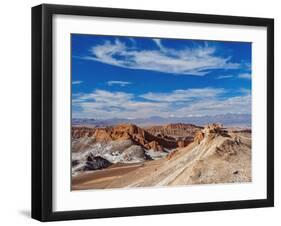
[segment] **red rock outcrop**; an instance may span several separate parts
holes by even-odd
[[[72,127],[72,131],[71,131],[73,139],[74,138],[88,137],[92,137],[94,134],[96,129],[95,128],[83,127]]]
[[[177,142],[177,146],[181,148],[188,146],[192,141],[193,140],[178,140]]]
[[[198,142],[198,144],[205,138],[212,139],[217,136],[219,135],[222,136],[229,137],[229,136],[228,132],[224,129],[222,124],[214,123],[212,124],[208,124],[210,125],[205,126],[203,130],[197,132],[195,136],[194,140]]]
[[[131,139],[134,143],[142,146],[147,149],[152,149],[156,151],[163,151],[165,148],[172,149],[177,147],[177,142],[174,140],[169,140],[159,137],[153,135],[143,129],[132,124],[122,124],[118,125],[104,128],[94,128],[76,127],[72,128],[72,138],[79,138],[85,136],[89,137],[93,137],[97,142],[107,142],[117,140],[126,140]]]
[[[108,133],[107,129],[101,128],[97,128],[94,133],[93,136],[96,140],[96,141],[101,142],[106,142],[111,141],[113,140],[110,134],[111,133]]]
[[[199,145],[200,143],[204,138],[204,133],[202,131],[198,131],[195,136],[194,141],[198,142]]]
[[[160,152],[164,151],[162,146],[156,141],[151,141],[151,142],[144,145],[146,149],[152,149],[156,151],[160,151]]]

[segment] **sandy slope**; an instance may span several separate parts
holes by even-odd
[[[159,160],[147,161],[142,164],[117,164],[105,169],[87,173],[74,177],[72,183],[72,189],[112,188],[135,187],[155,186],[178,185],[216,183],[247,182],[251,181],[251,133],[230,133],[223,135],[215,133],[211,133],[205,131],[204,139],[195,141],[188,146],[184,148],[176,150],[173,155]]]

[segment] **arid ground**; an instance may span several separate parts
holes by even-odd
[[[91,189],[119,188],[142,187],[180,185],[226,183],[234,183],[251,182],[251,130],[238,128],[225,128],[219,124],[211,124],[204,127],[187,124],[178,123],[159,126],[141,127],[131,124],[124,124],[99,128],[81,126],[72,128],[72,190]]]

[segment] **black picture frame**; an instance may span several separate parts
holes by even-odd
[[[251,208],[274,206],[274,19],[260,18],[197,14],[123,9],[57,5],[43,4],[32,8],[32,218],[42,221],[73,220],[75,219],[98,218],[132,216],[139,215],[162,214],[186,212],[221,210]],[[52,100],[53,96],[52,91],[52,19],[54,14],[74,15],[136,19],[206,23],[229,25],[236,25],[259,26],[267,28],[267,198],[265,199],[217,202],[169,205],[103,209],[85,210],[78,210],[58,212],[53,212],[52,207],[53,198],[52,191],[52,116],[53,104]]]

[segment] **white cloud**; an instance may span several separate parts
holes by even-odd
[[[116,118],[114,117],[123,118],[127,118],[142,117],[148,115],[155,115],[159,114],[159,111],[167,109],[167,104],[163,103],[155,103],[151,102],[137,101],[133,100],[134,96],[133,94],[122,92],[111,92],[103,90],[96,90],[93,92],[88,94],[84,94],[77,96],[73,100],[73,106],[79,107],[83,110],[74,112],[74,117],[109,118]]]
[[[242,96],[226,97],[222,98],[220,94],[227,93],[227,90],[221,89],[206,88],[204,89],[189,89],[189,93],[187,90],[175,90],[170,93],[152,93],[140,95],[146,100],[142,100],[140,97],[130,93],[120,92],[111,92],[103,90],[96,90],[91,93],[75,95],[73,99],[73,117],[81,117],[102,119],[115,118],[141,118],[154,116],[169,117],[184,117],[192,115],[213,115],[230,113],[251,114],[251,96],[249,92],[245,92]],[[80,110],[74,110],[78,108]]]
[[[141,95],[142,99],[143,98],[154,101],[166,102],[170,102],[189,101],[195,99],[212,98],[217,96],[225,92],[225,90],[221,88],[216,89],[212,88],[201,88],[197,89],[193,89],[179,90],[175,90],[169,93],[153,93],[151,92]]]
[[[230,113],[237,114],[250,114],[251,112],[251,97],[250,95],[246,95],[244,96],[240,96],[230,97],[226,99],[222,100],[217,99],[200,101],[193,103],[189,106],[178,109],[177,114],[182,115],[192,114],[193,115],[214,115]]]
[[[85,94],[81,94],[75,98],[73,99],[76,100],[79,102],[88,101],[93,101],[97,103],[108,103],[109,105],[112,104],[121,104],[125,103],[133,97],[133,94],[131,94],[123,92],[111,92],[97,89],[94,92]]]
[[[241,73],[243,74],[239,74],[238,77],[239,78],[247,79],[251,79],[251,74],[249,73]]]
[[[239,91],[241,94],[246,95],[251,95],[251,89],[241,88],[240,87]]]
[[[208,74],[213,69],[235,69],[240,68],[241,64],[229,62],[231,57],[226,57],[216,56],[215,53],[216,49],[208,46],[198,46],[195,48],[186,48],[179,50],[164,47],[160,39],[153,39],[153,40],[160,50],[137,49],[136,45],[132,47],[129,47],[124,43],[117,39],[113,42],[107,41],[103,44],[92,47],[90,56],[83,57],[83,59],[96,61],[124,68],[148,70],[168,73],[183,74],[187,74],[201,76]]]
[[[72,81],[73,86],[74,85],[77,85],[83,83],[83,81],[78,80],[76,81]]]
[[[131,82],[123,81],[108,81],[107,84],[108,85],[110,86],[117,85],[122,87],[132,84]]]
[[[224,79],[231,78],[234,76],[232,75],[221,75],[215,78],[220,79]]]
[[[160,50],[164,52],[168,51],[162,44],[160,39],[152,39],[159,48]]]

